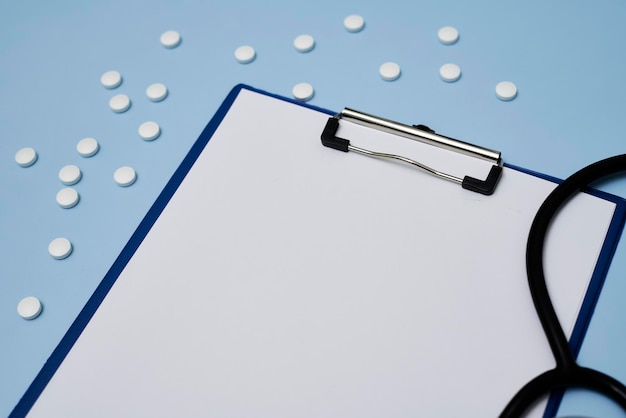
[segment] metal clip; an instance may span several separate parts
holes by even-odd
[[[481,147],[437,134],[425,126],[409,126],[346,108],[341,113],[329,119],[321,135],[322,145],[345,152],[352,151],[371,157],[393,159],[415,166],[433,175],[459,184],[465,189],[486,195],[492,195],[502,174],[502,161],[500,152]],[[492,162],[493,165],[486,179],[482,180],[467,176],[462,179],[452,175],[444,173],[414,160],[399,155],[377,152],[350,145],[350,141],[336,136],[340,119],[344,119],[361,125],[398,135],[442,148],[462,153],[466,155]]]

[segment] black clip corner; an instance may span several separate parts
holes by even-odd
[[[461,184],[462,188],[485,195],[492,195],[494,192],[502,173],[502,167],[497,165],[493,165],[490,170],[490,171],[485,180],[480,180],[469,176],[465,176]]]
[[[339,119],[336,117],[330,117],[327,122],[325,127],[321,135],[321,140],[323,145],[331,148],[345,152],[348,152],[349,150],[350,141],[345,139],[336,137],[336,133],[339,127]]]

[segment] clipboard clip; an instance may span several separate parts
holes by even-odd
[[[407,163],[426,171],[433,175],[459,184],[465,189],[485,195],[493,194],[501,176],[502,170],[501,152],[481,147],[455,139],[436,134],[434,131],[423,125],[406,125],[353,110],[346,107],[341,113],[329,118],[321,135],[321,141],[324,146],[345,152],[352,151],[372,157],[392,159]],[[414,160],[399,155],[376,152],[351,145],[350,141],[336,136],[340,118],[365,126],[398,135],[449,150],[459,152],[466,155],[492,162],[492,166],[486,178],[482,180],[467,176],[460,178],[437,170]]]

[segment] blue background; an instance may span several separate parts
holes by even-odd
[[[396,1],[376,2],[318,0],[314,2],[275,1],[74,1],[52,2],[30,1],[0,3],[0,326],[0,416],[10,412],[60,340],[211,116],[233,86],[242,83],[289,97],[295,84],[306,81],[316,89],[312,104],[339,112],[345,106],[406,123],[424,123],[445,135],[501,150],[506,162],[562,178],[593,161],[625,152],[623,129],[626,63],[626,3],[620,0],[591,1]],[[624,321],[626,317],[626,243],[620,243],[579,357],[580,363],[612,374],[626,382]],[[559,414],[622,417],[625,412],[596,394],[576,391],[567,394]],[[62,187],[57,173],[65,164],[77,164],[84,177],[75,187],[82,197],[73,209],[60,209],[54,198]],[[45,309],[38,319],[26,322],[15,313],[18,300],[30,295],[39,297]],[[49,241],[63,235],[74,243],[74,253],[64,261],[53,260],[47,251]],[[126,189],[113,183],[113,171],[124,164],[136,168],[138,181]],[[494,96],[495,85],[502,80],[514,81],[520,92],[515,100],[503,103]],[[138,126],[149,119],[159,123],[163,134],[154,142],[142,142],[137,133]],[[35,148],[40,156],[35,165],[23,169],[14,162],[14,154],[25,145]],[[101,145],[100,152],[91,158],[80,157],[74,147],[83,137],[95,137]],[[152,103],[145,97],[145,88],[155,82],[163,82],[171,93],[162,103]],[[108,107],[108,99],[119,92],[129,95],[133,105],[127,113],[115,114]],[[462,70],[461,80],[447,84],[438,77],[439,66],[455,62]],[[378,76],[378,67],[389,60],[401,65],[400,79],[389,83]],[[257,59],[246,66],[235,62],[234,49],[247,43],[256,49]],[[123,84],[111,91],[100,86],[100,75],[114,68],[122,73]],[[458,28],[461,37],[455,45],[442,45],[437,38],[438,28],[449,25]],[[304,33],[314,36],[316,47],[305,55],[294,50],[293,38]],[[159,43],[161,32],[176,29],[183,37],[180,47],[168,50]],[[360,33],[348,33],[342,19],[351,14],[362,14],[367,25]],[[602,189],[626,198],[626,181],[618,178],[598,185]]]

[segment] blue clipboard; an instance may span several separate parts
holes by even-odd
[[[213,148],[209,147],[214,138],[224,136],[224,140],[220,139],[221,143],[225,143],[224,147],[229,147],[226,139],[233,141],[237,138],[236,131],[233,135],[227,130],[227,126],[241,126],[242,124],[229,121],[229,116],[240,111],[238,107],[239,103],[243,102],[245,97],[252,97],[254,104],[248,105],[250,111],[259,112],[265,112],[269,111],[256,103],[257,98],[259,103],[269,103],[275,105],[279,108],[291,109],[295,112],[305,112],[302,114],[315,115],[315,126],[336,114],[335,112],[309,105],[244,85],[238,85],[233,88],[188,153],[144,218],[96,290],[59,344],[11,414],[12,417],[26,416],[33,407],[35,412],[42,410],[37,408],[37,404],[41,402],[48,402],[48,399],[56,397],[53,395],[49,395],[51,388],[57,387],[57,391],[53,393],[57,395],[59,387],[64,387],[70,379],[63,380],[63,373],[73,374],[72,369],[78,370],[79,366],[72,366],[62,367],[72,362],[74,353],[82,350],[88,354],[90,353],[95,355],[99,353],[90,352],[88,348],[83,348],[85,344],[76,344],[83,339],[86,341],[92,339],[91,335],[102,334],[103,330],[108,329],[107,321],[98,319],[98,314],[103,317],[107,315],[107,304],[111,304],[110,300],[116,300],[116,294],[110,293],[117,285],[118,279],[122,278],[127,281],[126,272],[132,267],[134,262],[145,249],[155,242],[154,235],[163,230],[160,219],[166,219],[172,216],[169,212],[181,210],[184,205],[179,204],[179,197],[183,192],[182,190],[189,187],[190,182],[196,181],[201,183],[202,176],[197,175],[195,172],[203,161],[204,156],[210,154]],[[326,182],[324,186],[319,190],[329,190],[333,192],[328,195],[337,200],[323,203],[321,207],[328,212],[323,216],[332,217],[345,217],[349,218],[355,212],[347,213],[339,211],[335,213],[334,204],[339,202],[342,195],[348,190],[354,187],[362,187],[361,194],[363,194],[363,190],[367,191],[369,187],[376,189],[387,180],[384,173],[390,167],[399,172],[397,179],[403,182],[410,181],[404,179],[414,178],[418,178],[420,182],[429,182],[426,186],[417,186],[416,194],[422,194],[424,198],[428,198],[430,192],[425,192],[420,187],[441,188],[446,190],[444,193],[452,199],[457,199],[468,207],[480,206],[481,202],[486,202],[493,197],[481,197],[480,200],[469,192],[464,190],[458,189],[447,191],[447,188],[452,186],[445,185],[437,179],[432,179],[426,174],[411,170],[398,165],[369,161],[368,159],[357,156],[350,156],[350,162],[359,160],[359,166],[344,168],[347,160],[346,155],[340,154],[323,148],[319,140],[312,146],[309,141],[306,144],[306,150],[315,148],[315,152],[325,153],[324,160],[315,160],[316,157],[310,157],[314,162],[310,164],[305,164],[308,169],[319,167],[319,173],[309,171],[301,178],[311,179],[311,185],[304,185],[305,188],[312,185],[315,181]],[[603,225],[602,237],[598,251],[599,251],[590,276],[586,285],[584,293],[575,316],[575,323],[572,324],[570,338],[570,343],[574,352],[578,353],[583,342],[586,331],[596,303],[601,291],[603,282],[623,229],[624,222],[626,218],[626,202],[620,198],[601,192],[593,190],[589,190],[587,200],[592,201],[591,206],[595,205],[597,201],[605,202],[600,205],[609,205],[611,209],[603,209],[604,213],[608,210],[611,214]],[[270,112],[267,116],[255,121],[252,127],[245,128],[263,132],[268,131],[263,140],[268,141],[273,135],[279,136],[284,134],[279,130],[284,126],[287,121],[293,117],[297,120],[290,123],[299,124],[295,115]],[[504,164],[505,179],[522,179],[517,181],[527,181],[523,179],[535,179],[532,182],[538,182],[545,185],[547,191],[551,186],[548,184],[558,182],[558,180],[542,174],[534,172],[509,164]],[[299,161],[309,158],[307,153],[304,154],[298,151],[294,153],[290,146],[285,147],[277,146],[275,147],[267,145],[271,148],[268,155],[276,156],[276,161],[282,161],[287,160],[291,161],[287,166],[292,168],[296,171],[300,170]],[[331,264],[337,261],[333,258],[342,259],[341,252],[346,249],[342,247],[328,249],[319,242],[311,248],[306,251],[319,251],[319,255],[325,257],[320,259],[320,264],[327,263]],[[221,193],[228,197],[233,191],[227,187],[230,181],[230,177],[225,177],[219,181],[220,187],[216,186],[215,190],[209,189],[208,192],[215,192],[217,197]],[[346,173],[346,177],[339,178],[335,177],[328,177],[333,180],[330,182],[326,179],[319,179],[319,174],[322,172],[334,171]],[[546,414],[549,415],[556,412],[560,399],[554,398],[549,402]],[[286,254],[277,254],[277,260],[292,256],[298,252],[290,252],[288,247],[298,246],[299,244],[295,242],[284,247]],[[372,129],[359,127],[355,127],[353,131],[345,131],[344,134],[363,133],[372,131]],[[340,401],[337,401],[336,411],[356,411],[360,409],[351,410]],[[287,192],[292,192],[299,196],[304,198],[301,190],[289,189],[293,185],[286,182],[287,186]],[[392,193],[397,189],[406,189],[406,183],[392,183],[394,189],[388,192]],[[271,208],[265,208],[261,209],[252,207],[247,210],[251,213],[263,213],[263,210],[271,211]],[[297,405],[290,405],[294,408],[298,405],[303,407],[302,411],[308,410],[308,407],[302,403],[304,399],[310,399],[303,395]],[[448,219],[443,221],[441,225],[444,231],[448,224],[452,227],[457,224]],[[334,238],[330,237],[325,246],[332,247],[340,241],[334,242]],[[527,292],[519,294],[519,299],[526,299],[530,302],[530,296]],[[283,177],[271,177],[277,181],[284,181],[284,177],[289,177],[291,173],[284,173]],[[369,262],[368,258],[369,254],[363,254],[363,258],[354,263]],[[472,342],[466,339],[461,339],[460,344],[472,346]],[[246,146],[241,146],[234,155],[239,155],[247,149]],[[536,321],[532,310],[527,318],[529,322]],[[406,257],[411,252],[404,252],[398,255],[400,264],[402,256]],[[295,410],[286,409],[278,411],[287,415]],[[321,133],[321,129],[312,134],[312,137],[318,138]],[[267,120],[272,119],[268,127],[260,126]],[[305,217],[299,220],[304,223],[310,222],[310,218]],[[372,286],[379,285],[381,283],[375,280],[368,285]],[[351,282],[343,284],[346,289],[355,284]],[[242,184],[246,186],[246,179],[240,179],[238,185]],[[241,167],[239,171],[233,173],[241,172],[246,173],[246,167]],[[379,135],[381,134],[374,132],[375,140],[380,140]],[[365,186],[354,186],[359,179],[363,180],[357,184],[365,184]],[[487,255],[487,259],[497,257],[497,253],[493,255]],[[107,399],[108,404],[115,403],[115,399]],[[377,374],[385,368],[382,366],[376,369]],[[544,340],[540,339],[535,342],[538,344],[544,344]],[[254,156],[245,161],[254,163]],[[258,206],[264,206],[263,201],[257,201]],[[310,291],[318,296],[316,292],[320,289],[314,289]],[[341,311],[341,303],[334,308]],[[392,220],[385,220],[391,225],[395,225]],[[306,388],[317,387],[316,385],[308,386],[302,383]],[[524,199],[514,202],[521,205]],[[360,394],[363,395],[369,393],[366,389]],[[391,394],[387,400],[396,399]],[[267,296],[262,289],[258,291],[263,295]],[[411,402],[407,401],[406,408],[410,407]],[[280,285],[285,286],[290,282],[286,281]],[[223,239],[228,236],[223,234],[219,239]],[[266,407],[270,409],[263,410],[263,412],[271,411],[271,407]],[[384,205],[383,207],[388,209],[393,206]],[[221,149],[216,149],[215,154],[221,152]],[[539,327],[538,323],[529,327]],[[68,400],[63,400],[63,404],[68,404]],[[187,411],[183,407],[179,412],[183,412]],[[322,408],[319,410],[328,412],[329,410]],[[236,210],[235,213],[248,213]],[[98,327],[99,331],[90,331]],[[260,402],[257,400],[251,402],[254,408],[254,402]],[[141,334],[142,329],[140,328],[137,333]],[[290,289],[298,294],[298,290]],[[415,330],[415,334],[423,331]],[[106,363],[105,361],[102,367],[106,368]],[[227,371],[223,371],[224,375],[227,376]],[[212,162],[216,163],[218,160],[213,159]],[[361,169],[367,165],[367,163],[369,168]],[[350,172],[354,167],[356,172]],[[362,173],[367,173],[367,176],[362,176]],[[505,182],[501,187],[507,187]],[[519,244],[523,247],[525,241]],[[136,395],[128,394],[131,398]],[[385,142],[383,148],[389,144]],[[297,224],[288,224],[292,227]],[[247,286],[251,286],[254,284],[248,283]],[[99,322],[94,322],[94,318],[98,320]],[[251,258],[252,249],[251,253],[247,255]],[[371,297],[375,296],[366,292]],[[497,405],[494,410],[499,410]],[[224,409],[219,411],[224,414]],[[254,170],[250,174],[254,176]],[[209,203],[208,208],[213,207]],[[391,272],[396,271],[392,267]],[[372,340],[366,339],[362,341],[370,341]],[[125,344],[122,340],[119,344]],[[348,390],[344,386],[342,390]],[[386,137],[391,134],[385,133]],[[417,367],[419,366],[413,365],[410,367]],[[306,123],[301,126],[308,126]],[[519,190],[512,194],[519,193]],[[276,176],[276,172],[271,175]],[[497,196],[500,191],[496,191]],[[364,325],[359,323],[359,327]],[[398,366],[395,362],[393,366]],[[390,382],[395,380],[390,378]],[[238,408],[237,412],[242,412]],[[364,202],[369,201],[365,198]],[[290,144],[288,141],[284,144]],[[265,165],[271,165],[270,161],[269,163]],[[401,392],[406,389],[400,389]],[[210,227],[214,228],[215,224]],[[287,236],[292,237],[289,233]],[[525,286],[524,282],[521,287]],[[263,196],[262,192],[259,196]],[[215,251],[211,254],[215,255]],[[519,257],[523,257],[522,253]],[[390,273],[390,277],[394,275]],[[427,386],[431,383],[427,382]],[[395,235],[388,235],[391,237]]]

